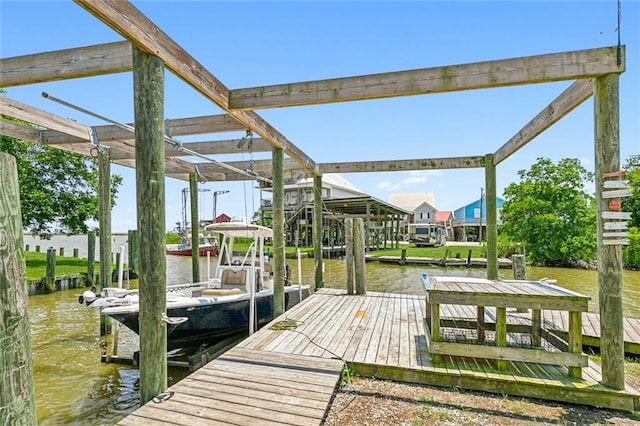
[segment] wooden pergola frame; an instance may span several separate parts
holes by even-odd
[[[621,247],[601,245],[602,213],[607,204],[600,200],[602,179],[597,174],[619,170],[618,99],[618,75],[625,71],[625,46],[618,46],[396,72],[230,90],[188,53],[130,3],[110,0],[74,0],[78,4],[126,39],[120,42],[0,59],[0,87],[5,87],[131,71],[136,73],[135,52],[160,61],[169,70],[223,110],[225,114],[169,120],[167,127],[171,136],[250,130],[261,137],[254,139],[253,151],[272,151],[273,159],[254,162],[255,170],[274,179],[274,216],[283,202],[281,191],[285,174],[313,176],[316,189],[320,187],[323,173],[350,173],[484,167],[487,187],[488,278],[497,279],[496,166],[593,95],[595,99],[596,195],[598,206],[598,249],[600,300],[602,325],[603,384],[618,389],[624,388],[621,289]],[[374,99],[572,80],[576,81],[493,153],[464,157],[406,159],[402,160],[317,163],[256,113],[256,109]],[[110,125],[90,127],[56,116],[2,96],[0,100],[0,114],[38,126],[30,127],[0,119],[0,133],[18,138],[90,156],[96,146],[91,136],[95,130],[99,144],[109,148],[109,161],[133,168],[136,146],[133,134]],[[196,165],[208,180],[247,180],[246,176],[232,172],[219,166],[188,162],[180,158],[181,152],[167,148],[163,172],[172,177],[187,179],[192,176]],[[189,142],[194,150],[207,155],[232,153],[237,140]],[[164,256],[163,247],[152,247],[149,256]],[[274,261],[284,263],[284,251],[274,251]],[[276,244],[284,231],[273,224]],[[316,263],[316,283],[322,282],[320,266]],[[144,328],[151,336],[158,325],[148,325]],[[316,258],[322,249],[320,243],[315,242]],[[247,162],[234,162],[235,167],[246,168]],[[276,281],[282,277],[276,264]],[[283,152],[291,160],[282,161]],[[162,386],[147,392],[162,391]],[[145,274],[141,260],[141,277]]]

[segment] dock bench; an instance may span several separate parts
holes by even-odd
[[[426,299],[427,344],[433,362],[440,362],[440,355],[465,356],[498,360],[497,369],[506,369],[506,360],[566,366],[570,376],[580,378],[582,374],[582,367],[588,366],[588,357],[582,354],[582,312],[587,312],[589,297],[545,282],[517,280],[492,280],[464,277],[429,277],[424,273],[422,278]],[[475,343],[444,341],[441,331],[440,304],[463,305],[472,305],[477,307],[477,315]],[[548,351],[540,348],[542,322],[541,317],[541,310],[551,310],[568,311],[569,315],[568,352]],[[531,328],[531,338],[532,348],[507,347],[507,308],[532,309]],[[485,343],[484,306],[492,306],[496,308],[495,345],[489,345]]]

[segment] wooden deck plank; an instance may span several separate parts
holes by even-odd
[[[397,303],[397,298],[389,298],[389,303],[386,309],[386,313],[379,336],[380,336],[379,342],[375,356],[373,358],[373,362],[382,364],[389,365],[389,351],[391,344],[390,340],[391,340],[393,321]]]
[[[363,362],[374,363],[377,357],[377,353],[382,327],[386,317],[386,311],[389,304],[389,298],[379,298],[380,302],[377,306],[377,314],[372,316],[373,322],[369,324],[369,328],[363,337],[364,337],[363,341],[364,345],[359,345],[354,361],[359,361]]]
[[[398,360],[397,365],[402,366],[406,366],[410,365],[411,349],[411,343],[409,339],[409,326],[408,307],[411,296],[406,296],[401,299],[400,319],[398,340],[399,338],[398,347],[399,348],[398,355]]]
[[[366,327],[368,320],[368,311],[371,304],[371,298],[358,296],[361,300],[357,311],[354,312],[350,323],[342,333],[340,333],[340,339],[335,344],[334,349],[335,353],[340,355],[344,359],[348,359],[358,346],[350,343],[359,341],[360,338]]]
[[[361,321],[357,314],[361,309],[363,303],[366,298],[361,296],[352,295],[347,297],[350,299],[348,305],[342,310],[341,315],[332,318],[333,325],[317,350],[310,355],[330,357],[334,356],[343,357],[344,351],[340,352],[340,343],[345,335],[350,335],[354,329],[353,323]]]

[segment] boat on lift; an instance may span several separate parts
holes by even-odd
[[[219,251],[219,246],[214,234],[208,233],[200,233],[199,236],[199,246],[198,244],[199,255],[204,257],[208,254],[213,257],[217,255]],[[166,247],[166,254],[173,255],[192,256],[191,232],[187,231],[181,237],[181,243],[169,246]]]
[[[221,235],[221,249],[214,278],[206,282],[167,287],[166,312],[168,349],[210,343],[246,330],[250,333],[273,320],[273,297],[274,291],[273,264],[265,259],[264,241],[274,235],[272,229],[240,220],[232,220],[231,222],[217,223],[206,226],[207,231]],[[88,306],[102,308],[101,313],[115,319],[139,335],[139,294],[130,292],[119,292],[105,297],[98,297]],[[286,311],[309,296],[309,285],[299,285],[284,285],[284,306]],[[250,239],[250,244],[243,256],[234,255],[233,245],[236,238]],[[85,302],[92,296],[85,293]]]

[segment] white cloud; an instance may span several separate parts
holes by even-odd
[[[391,186],[391,182],[385,181],[381,181],[383,182],[379,182],[377,186],[377,189],[386,189],[390,187]]]
[[[428,178],[425,176],[417,176],[413,177],[409,177],[403,180],[402,179],[402,184],[409,185],[424,183],[428,181]]]

